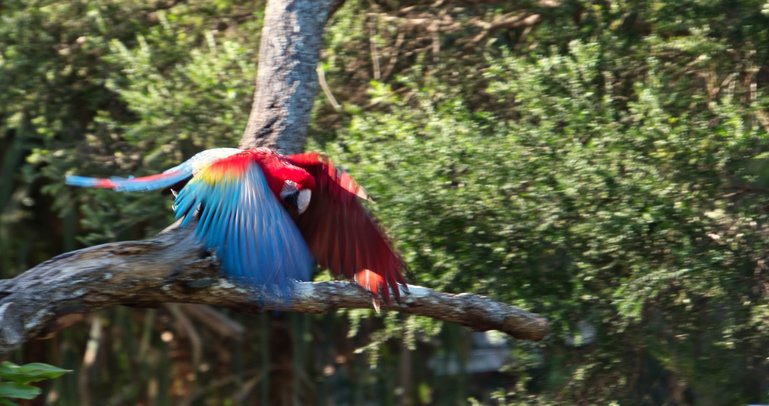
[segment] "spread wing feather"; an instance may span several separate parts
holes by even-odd
[[[288,214],[273,195],[258,164],[246,155],[240,154],[214,162],[200,171],[177,196],[175,203],[175,211],[177,218],[183,217],[182,226],[186,226],[199,211],[199,219],[194,233],[206,248],[215,251],[221,262],[225,275],[232,280],[251,286],[266,286],[279,294],[290,294],[293,280],[309,280],[313,266],[313,259],[298,229]]]
[[[316,184],[311,201],[306,212],[296,218],[296,222],[313,254],[320,265],[327,267],[333,272],[351,278],[377,296],[389,302],[391,289],[396,298],[400,297],[399,283],[405,288],[405,280],[401,272],[404,267],[404,263],[394,250],[384,233],[362,205],[358,197],[367,198],[365,192],[346,172],[336,169],[332,163],[315,153],[288,155],[289,162],[306,170],[315,178]]]

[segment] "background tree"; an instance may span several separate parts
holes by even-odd
[[[286,316],[296,344],[290,367],[305,395],[342,402],[464,403],[471,396],[482,402],[527,403],[733,404],[767,402],[766,332],[769,315],[766,262],[767,114],[767,6],[765,1],[709,2],[694,1],[449,2],[346,2],[327,24],[319,75],[323,95],[316,99],[310,123],[310,148],[326,150],[362,181],[378,202],[373,208],[414,270],[413,281],[445,291],[476,291],[549,315],[552,332],[542,344],[511,342],[506,372],[480,375],[435,366],[468,359],[473,343],[465,330],[419,318],[369,318],[367,311],[344,311],[345,317]],[[6,278],[75,245],[152,236],[168,221],[167,203],[147,194],[127,198],[97,191],[75,194],[60,184],[65,171],[150,174],[208,146],[236,144],[248,112],[253,75],[253,48],[263,16],[250,2],[106,2],[5,2],[0,30],[0,99],[2,170],[0,232],[1,268]],[[259,399],[270,385],[258,371],[269,349],[263,319],[218,312],[208,324],[185,322],[197,317],[172,307],[149,311],[122,309],[92,315],[84,329],[70,329],[45,344],[30,343],[17,360],[34,361],[32,354],[78,373],[58,380],[47,394],[63,403],[80,404],[79,395],[120,402],[188,400]],[[203,345],[228,340],[231,345]]]

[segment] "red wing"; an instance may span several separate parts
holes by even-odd
[[[365,192],[346,172],[336,169],[333,164],[316,153],[288,155],[289,162],[306,170],[317,180],[308,210],[297,218],[297,224],[315,258],[321,266],[327,267],[335,273],[351,278],[378,297],[382,296],[385,302],[389,301],[391,288],[397,300],[400,296],[399,284],[407,284],[401,272],[404,267],[402,260],[395,252],[384,233],[362,205],[357,197],[367,198]]]

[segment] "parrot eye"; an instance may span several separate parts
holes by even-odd
[[[294,182],[290,180],[286,180],[280,192],[280,197],[288,206],[297,210],[298,214],[302,214],[309,206],[311,195],[311,191],[308,189],[299,190],[299,186]]]

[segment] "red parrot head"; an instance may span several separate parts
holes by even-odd
[[[315,187],[315,180],[313,176],[304,169],[294,165],[288,161],[282,156],[269,149],[257,148],[245,152],[256,157],[263,171],[269,187],[273,193],[284,205],[289,211],[295,214],[303,214],[307,209],[311,200],[312,192]]]

